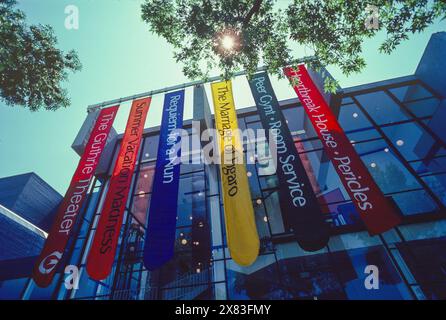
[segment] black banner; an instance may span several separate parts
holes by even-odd
[[[312,186],[297,152],[292,136],[278,102],[266,71],[254,75],[249,82],[263,127],[265,131],[269,143],[273,137],[277,151],[276,172],[279,182],[279,194],[280,206],[285,227],[288,232],[292,229],[301,248],[307,251],[316,251],[322,249],[329,241],[329,227],[325,221],[312,188]]]

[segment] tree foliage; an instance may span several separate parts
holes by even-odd
[[[55,110],[61,107],[67,107],[70,103],[66,90],[61,86],[62,82],[67,79],[68,71],[76,71],[81,69],[81,64],[75,51],[63,52],[57,48],[57,40],[51,27],[47,25],[34,25],[28,26],[25,21],[25,14],[21,11],[14,8],[17,0],[0,0],[0,97],[9,105],[20,105],[35,111],[43,107],[48,110]]]
[[[382,30],[388,36],[379,48],[381,52],[389,54],[403,41],[408,39],[410,34],[422,31],[437,19],[444,19],[446,15],[446,3],[441,0],[369,0],[365,1],[333,0],[298,0],[290,1],[286,9],[279,10],[275,0],[146,0],[142,7],[142,18],[148,24],[151,31],[164,38],[175,48],[175,60],[184,64],[183,73],[191,79],[206,78],[211,70],[218,68],[227,79],[237,71],[244,69],[251,75],[261,63],[265,65],[270,73],[281,75],[281,66],[292,65],[306,58],[311,67],[319,71],[324,64],[338,66],[345,75],[361,71],[366,66],[362,55],[362,45],[365,39],[372,37]],[[379,8],[379,24],[377,29],[368,28],[365,23],[370,17],[370,4]],[[313,53],[312,57],[296,57],[290,47],[293,42],[310,49]],[[231,50],[224,50],[220,44],[221,35],[229,34],[236,39],[237,45]],[[335,91],[336,83],[326,76],[326,90]]]

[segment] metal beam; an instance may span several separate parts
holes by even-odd
[[[117,99],[110,100],[88,106],[87,112],[91,112],[96,110],[101,109],[107,106],[118,104],[125,102],[158,94],[181,89],[210,82],[222,80],[224,78],[221,76],[214,76],[216,77],[211,77],[204,80],[198,80],[185,83],[178,85],[167,87],[160,89],[149,91]],[[302,63],[314,59],[311,55],[310,57],[305,57],[297,60],[294,64]],[[242,76],[247,74],[246,70],[245,70],[234,73],[234,77]],[[267,70],[267,66],[262,66],[255,71],[258,72]]]

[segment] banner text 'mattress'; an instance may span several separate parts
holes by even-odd
[[[93,241],[87,260],[87,271],[91,278],[99,281],[105,279],[109,274],[112,268],[117,246],[125,209],[129,193],[136,160],[140,146],[142,135],[147,114],[151,101],[151,97],[146,98],[133,101],[130,113],[117,159],[110,182]]]

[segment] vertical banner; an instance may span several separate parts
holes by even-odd
[[[65,249],[70,236],[71,231],[76,223],[77,216],[81,208],[86,197],[87,192],[104,148],[110,131],[118,109],[118,105],[113,107],[105,108],[100,111],[76,170],[73,176],[69,187],[61,204],[58,209],[50,232],[43,249],[33,269],[33,279],[39,287],[46,287],[51,283]]]
[[[152,193],[145,237],[144,256],[144,265],[149,270],[154,270],[163,265],[173,257],[176,232],[176,223],[178,200],[179,183],[181,154],[181,132],[183,119],[184,101],[185,90],[172,92],[165,95],[159,141],[156,165],[156,169],[153,184]]]
[[[401,222],[401,218],[394,210],[377,185],[352,145],[316,86],[313,82],[309,74],[304,65],[299,65],[297,71],[291,67],[284,68],[284,72],[290,81],[312,123],[314,128],[323,144],[325,150],[340,178],[352,201],[356,207],[363,222],[371,235],[379,234],[393,228]]]
[[[117,160],[110,181],[109,186],[96,230],[91,248],[88,256],[86,266],[88,274],[91,278],[99,281],[105,279],[109,274],[112,268],[116,251],[124,213],[129,193],[136,160],[140,146],[142,135],[147,114],[151,101],[151,97],[133,101]]]
[[[256,226],[254,213],[248,181],[246,169],[243,159],[243,148],[238,128],[237,117],[232,92],[232,85],[231,81],[224,81],[211,84],[215,115],[216,128],[219,134],[220,174],[221,174],[222,194],[228,247],[232,258],[236,263],[242,266],[247,266],[252,264],[258,256],[260,244]]]
[[[301,248],[307,251],[318,251],[327,245],[329,238],[329,228],[325,221],[304,166],[299,156],[290,131],[276,97],[269,78],[265,71],[254,75],[249,82],[264,130],[268,131],[266,135],[268,139],[270,146],[274,145],[276,150],[270,150],[277,153],[276,173],[279,181],[279,194],[280,206],[284,223],[287,229],[292,229]]]

